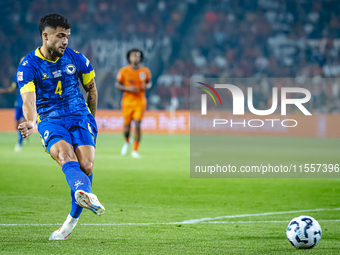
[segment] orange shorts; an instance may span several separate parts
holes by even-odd
[[[129,124],[130,124],[132,120],[139,120],[141,121],[143,117],[145,109],[145,107],[123,107],[122,110],[124,121],[124,125]]]

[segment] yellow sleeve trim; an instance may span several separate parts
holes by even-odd
[[[18,87],[16,86],[18,85],[14,82],[12,82],[11,86],[14,88]]]
[[[93,69],[91,72],[86,74],[82,74],[83,82],[84,85],[86,85],[95,77],[95,73]]]
[[[28,92],[35,92],[35,85],[33,81],[32,81],[28,83],[23,86],[20,90],[20,94],[22,94]]]

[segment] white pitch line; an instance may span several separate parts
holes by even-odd
[[[184,224],[181,222],[171,222],[169,223],[106,223],[102,224],[90,223],[82,223],[78,225],[89,226],[132,226],[153,225],[177,225]],[[273,220],[275,221],[214,221],[202,222],[200,223],[207,224],[250,224],[269,223],[287,223],[291,222],[289,220],[285,220],[281,221]],[[58,223],[54,224],[0,224],[0,226],[59,226],[63,224],[61,223]],[[334,220],[318,220],[318,222],[340,222],[340,219],[336,219]],[[184,223],[187,224],[189,223]]]
[[[340,208],[326,209],[328,208],[322,208],[318,209],[314,209],[302,210],[293,211],[277,212],[273,212],[254,214],[248,214],[236,215],[222,216],[211,218],[193,219],[194,220],[183,221],[182,224],[192,224],[204,221],[208,221],[220,219],[233,218],[249,217],[260,216],[275,215],[284,214],[299,213],[306,212],[325,211],[336,210],[340,210]]]
[[[326,211],[340,210],[340,208],[326,209],[328,208],[321,208],[319,209],[298,210],[294,211],[274,212],[261,213],[255,214],[248,214],[234,215],[222,216],[211,218],[205,218],[189,220],[178,222],[161,223],[157,222],[153,223],[104,223],[100,224],[94,223],[83,223],[79,225],[88,226],[116,226],[129,225],[133,226],[154,225],[168,225],[185,224],[208,223],[216,224],[221,223],[273,223],[290,222],[288,221],[240,221],[236,222],[216,221],[212,221],[212,220],[232,218],[253,217],[260,216],[275,215],[307,212]],[[50,226],[61,225],[61,223],[54,224],[0,224],[0,226]],[[336,222],[340,221],[340,220],[319,220],[324,221]]]
[[[291,221],[287,220],[281,220],[283,221],[278,220],[274,220],[272,221],[215,221],[203,222],[201,223],[208,224],[227,224],[244,223],[248,224],[263,223],[288,223]],[[318,220],[318,222],[340,222],[340,219],[335,219],[333,220]]]

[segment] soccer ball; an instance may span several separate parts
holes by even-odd
[[[319,224],[313,217],[307,216],[299,216],[290,221],[288,225],[286,233],[288,239],[293,246],[298,249],[310,249],[317,245],[321,238],[322,232],[321,228]]]

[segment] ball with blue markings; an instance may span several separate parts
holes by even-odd
[[[288,239],[293,246],[298,249],[310,249],[316,246],[319,241],[320,241],[322,234],[321,226],[319,224],[313,217],[307,216],[299,216],[290,221],[288,225],[286,233]]]

